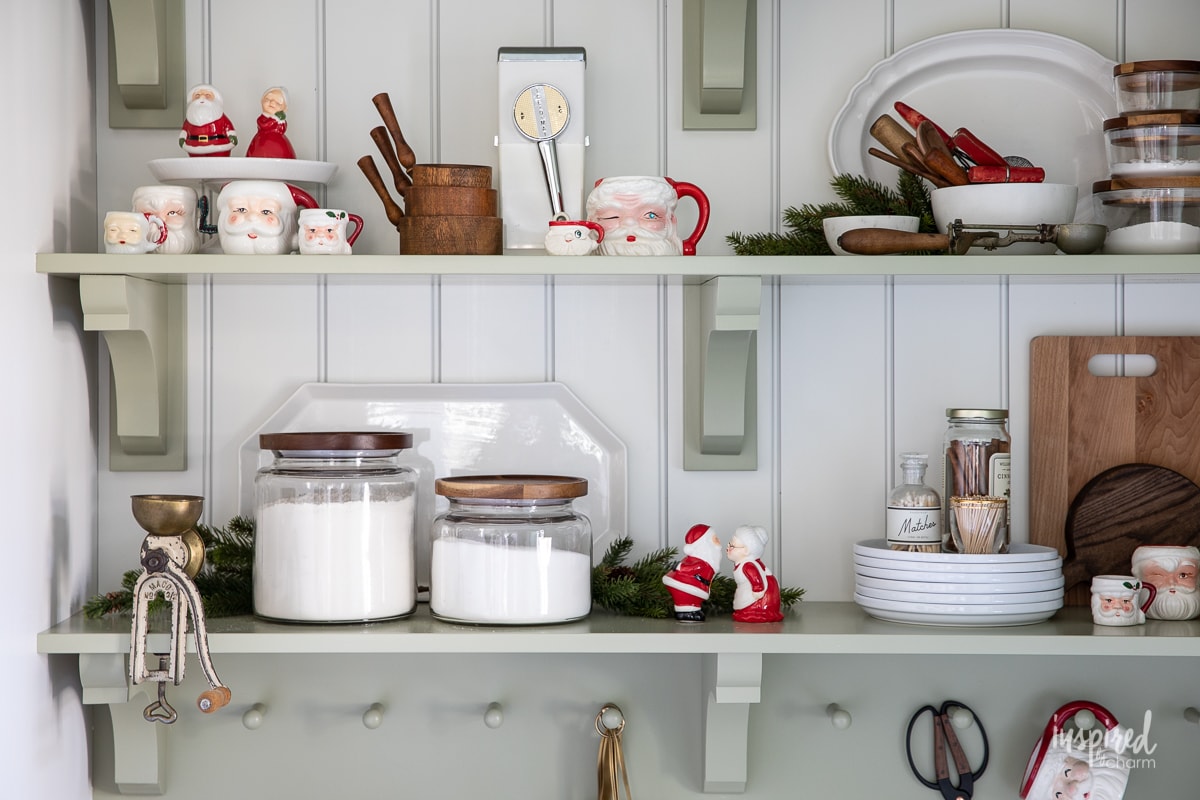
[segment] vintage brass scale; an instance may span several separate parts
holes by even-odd
[[[131,500],[134,518],[147,533],[140,548],[140,560],[144,570],[135,585],[131,639],[130,678],[133,685],[149,682],[158,682],[157,699],[145,708],[143,715],[147,721],[171,724],[179,717],[166,698],[167,681],[179,685],[184,677],[189,616],[194,631],[197,656],[210,688],[199,696],[197,704],[202,712],[210,713],[229,703],[232,692],[220,682],[213,666],[208,648],[204,609],[196,586],[192,580],[204,563],[204,542],[194,527],[202,512],[203,498],[189,495],[134,495]],[[158,669],[148,669],[146,663],[150,600],[161,594],[170,604],[171,631],[169,654],[158,654]]]

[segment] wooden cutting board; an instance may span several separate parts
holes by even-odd
[[[1074,579],[1067,582],[1067,604],[1086,606],[1091,573],[1072,565],[1114,560],[1113,543],[1112,530],[1076,526],[1068,553],[1067,522],[1071,505],[1087,484],[1106,470],[1123,465],[1162,466],[1200,484],[1200,337],[1112,336],[1042,336],[1031,341],[1030,407],[1029,542],[1056,547],[1064,557],[1064,573]],[[1088,364],[1094,355],[1151,355],[1157,364],[1152,375],[1136,377],[1104,377],[1091,374]],[[1145,485],[1120,495],[1128,502],[1154,502],[1156,520],[1165,513],[1160,505],[1183,497],[1167,491],[1152,492],[1147,498]],[[1171,538],[1154,544],[1197,544],[1193,525],[1190,540]],[[1140,518],[1135,514],[1126,518],[1132,525]]]

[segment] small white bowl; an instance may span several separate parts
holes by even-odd
[[[824,237],[835,255],[852,255],[839,247],[837,243],[839,237],[848,230],[867,228],[879,228],[913,232],[917,232],[921,218],[914,216],[892,215],[851,215],[847,216],[828,217],[823,220]]]
[[[949,225],[959,218],[964,224],[993,227],[1002,236],[1008,227],[1044,224],[1066,224],[1074,221],[1078,196],[1078,186],[1071,184],[1037,183],[980,183],[934,189],[931,193],[932,211],[940,233],[946,233]],[[967,252],[975,255],[1055,253],[1056,244],[1019,243],[992,250],[972,246]]]

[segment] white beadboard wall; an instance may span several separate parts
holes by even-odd
[[[682,286],[651,274],[640,279],[356,277],[194,280],[188,290],[189,463],[180,473],[116,473],[106,470],[107,369],[100,370],[99,587],[113,589],[135,562],[142,534],[129,516],[130,493],[191,492],[207,497],[207,522],[222,523],[238,510],[237,451],[247,435],[303,382],[464,382],[563,381],[626,442],[629,458],[629,531],[640,552],[678,543],[688,525],[704,521],[726,534],[744,521],[765,524],[773,534],[768,559],[785,585],[805,587],[811,600],[851,599],[849,545],[882,530],[884,496],[896,477],[895,454],[911,448],[938,453],[948,406],[1007,406],[1014,440],[1014,537],[1024,538],[1028,457],[1028,342],[1036,334],[1196,334],[1200,284],[1190,281],[968,277],[764,282],[759,348],[759,470],[750,472],[691,472],[682,470]],[[336,162],[340,170],[318,199],[362,214],[368,221],[355,253],[397,253],[397,241],[355,159],[375,150],[367,132],[379,122],[370,96],[387,90],[419,160],[496,165],[496,50],[502,46],[584,46],[587,51],[587,183],[609,174],[660,174],[697,183],[710,195],[714,212],[700,254],[724,254],[726,233],[778,229],[784,207],[832,199],[826,141],[831,122],[854,84],[882,57],[925,37],[972,28],[1031,28],[1076,38],[1114,60],[1199,57],[1200,5],[1191,0],[994,0],[966,3],[956,0],[758,0],[758,129],[751,131],[684,131],[680,122],[682,2],[547,0],[298,0],[285,5],[254,0],[186,0],[188,83],[213,82],[248,143],[264,87],[283,83],[290,91],[289,134],[300,156]],[[770,661],[770,686],[782,692],[783,712],[755,712],[753,769],[747,798],[783,797],[805,787],[851,798],[877,788],[856,761],[863,752],[888,753],[899,799],[926,795],[894,758],[899,726],[916,705],[941,698],[940,663],[920,662],[912,693],[880,692],[889,667],[782,657]],[[560,725],[585,738],[598,702],[626,697],[639,748],[629,761],[637,795],[664,798],[698,796],[699,703],[693,661],[678,674],[690,691],[652,691],[672,685],[676,659],[637,657],[585,664],[543,660],[467,658],[486,686],[517,692],[539,725]],[[469,680],[428,660],[344,659],[320,660],[328,679],[344,687],[355,670],[369,684],[407,673],[432,696],[391,734],[410,765],[432,764],[456,748],[444,704]],[[145,160],[179,155],[174,131],[111,130],[105,125],[106,44],[98,41],[97,209],[125,209],[134,186],[152,182]],[[248,754],[195,751],[242,766],[218,775],[180,753],[187,746],[220,748],[230,729],[191,718],[171,732],[185,743],[171,750],[172,797],[237,796],[255,762]],[[591,738],[567,759],[552,748],[538,780],[518,782],[523,797],[582,798],[594,793]],[[1006,730],[994,742],[997,795],[1011,793],[1044,717],[995,705]],[[293,722],[300,747],[322,748],[353,795],[396,785],[352,767],[362,755],[352,737],[325,736],[310,716]],[[1027,677],[1038,708],[1073,693],[1071,663],[1032,660]],[[1182,669],[1153,666],[1154,688],[1117,695],[1132,715],[1184,688]],[[872,705],[838,748],[826,746],[835,733],[814,709],[857,698]],[[323,797],[306,791],[311,774],[274,771],[274,796]],[[473,796],[496,787],[482,773],[455,777],[453,796]],[[1142,777],[1141,787],[1180,790],[1186,767]],[[493,766],[523,758],[510,731],[504,748],[482,758]],[[999,665],[978,672],[978,681],[1002,683],[1009,673]],[[586,700],[570,704],[577,683],[562,676],[579,669]],[[280,689],[302,694],[312,687],[280,677]],[[234,671],[253,685],[256,668],[235,662]],[[273,661],[261,666],[277,678],[294,667]],[[432,792],[437,784],[422,773],[410,785]]]

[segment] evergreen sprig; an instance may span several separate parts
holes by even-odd
[[[824,237],[823,220],[828,217],[856,215],[891,215],[916,216],[920,218],[918,230],[922,232],[937,232],[937,227],[933,217],[930,190],[924,180],[904,170],[900,170],[897,185],[894,190],[866,177],[844,174],[835,175],[830,184],[840,201],[789,207],[783,212],[783,221],[787,229],[783,234],[770,232],[745,234],[733,232],[725,239],[737,255],[831,255],[832,251]]]
[[[196,530],[205,545],[205,559],[202,568],[193,580],[200,595],[206,616],[211,617],[237,616],[251,613],[253,605],[252,584],[254,521],[242,516],[236,516],[224,527],[197,525]],[[108,614],[131,612],[134,600],[133,591],[142,569],[126,571],[123,575],[120,590],[98,595],[86,601],[83,611],[87,618],[99,618]],[[151,614],[165,609],[169,604],[159,596],[151,600],[149,607]]]
[[[619,615],[662,619],[671,616],[673,606],[670,594],[662,583],[662,577],[673,567],[678,555],[677,548],[669,547],[651,552],[629,565],[625,564],[634,544],[631,537],[623,537],[612,542],[592,573],[592,596],[594,604]],[[710,589],[710,597],[701,605],[706,614],[731,614],[736,582],[732,577],[720,574],[714,576]],[[789,608],[802,598],[805,589],[780,587],[781,607]]]

